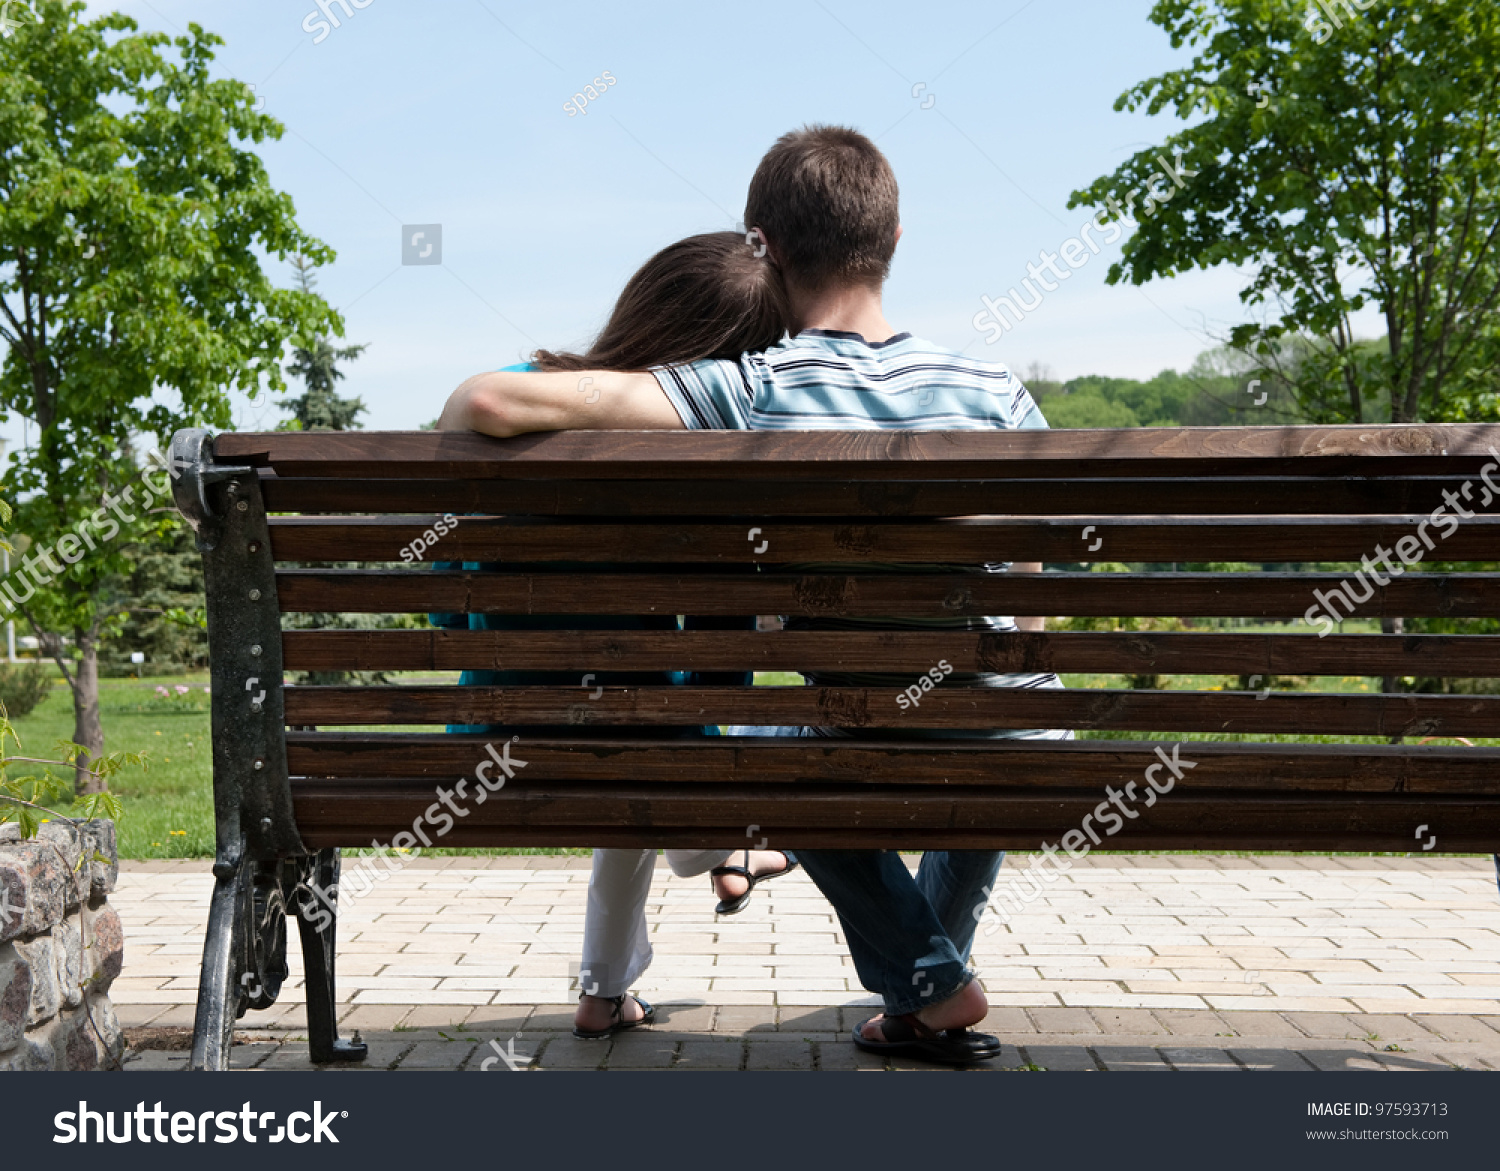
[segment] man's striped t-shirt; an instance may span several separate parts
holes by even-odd
[[[854,333],[808,329],[764,352],[744,355],[740,360],[714,360],[651,371],[688,429],[805,430],[969,430],[1046,428],[1047,423],[1027,389],[1004,365],[970,358],[904,333],[873,344]],[[785,621],[788,630],[974,630],[1014,633],[1018,628],[1010,617],[900,618],[835,618],[795,616]],[[788,571],[942,573],[1007,571],[1008,561],[975,566],[925,565],[794,565]],[[1014,688],[1058,688],[1063,685],[1054,673],[952,673],[945,683]],[[806,675],[814,685],[849,687],[905,687],[917,680],[885,673],[819,672]],[[1070,732],[986,729],[946,733],[954,736],[1004,738],[1069,738]]]

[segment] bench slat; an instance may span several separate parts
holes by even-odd
[[[265,477],[261,487],[269,511],[310,513],[466,513],[562,516],[842,516],[1079,515],[1114,512],[1123,499],[1140,515],[1427,515],[1443,503],[1442,490],[1460,491],[1463,477],[1317,478],[1223,478],[912,481],[895,484],[875,479],[836,481],[635,481],[623,492],[618,481],[496,480],[403,480]],[[1476,497],[1466,507],[1479,513],[1500,512],[1500,497],[1485,505]]]
[[[566,828],[585,841],[599,828],[714,827],[726,847],[764,838],[779,845],[804,844],[810,839],[826,847],[856,843],[868,847],[868,831],[925,832],[930,839],[969,832],[1010,833],[1034,850],[1044,840],[1058,846],[1066,832],[1079,829],[1075,849],[1086,841],[1083,820],[1100,818],[1100,793],[1015,794],[965,786],[941,792],[894,785],[870,791],[800,790],[795,806],[796,826],[805,832],[795,837],[777,824],[786,814],[785,792],[752,784],[739,788],[629,784],[618,781],[557,791],[507,788],[469,811],[440,842],[456,841],[460,826],[468,841],[504,840],[521,828]],[[1136,805],[1136,819],[1110,839],[1101,825],[1095,832],[1113,847],[1141,849],[1137,839],[1152,833],[1200,842],[1231,843],[1241,834],[1278,834],[1301,848],[1345,837],[1386,840],[1387,848],[1410,849],[1423,825],[1444,849],[1500,842],[1500,799],[1367,795],[1356,803],[1330,795],[1224,794],[1211,796],[1173,791],[1150,808]],[[292,790],[299,826],[311,837],[323,828],[359,843],[384,842],[422,820],[433,801],[433,791],[419,784],[367,787],[355,793],[326,782],[297,781]],[[436,829],[432,816],[425,816],[429,833]]]
[[[275,578],[282,612],[577,614],[815,615],[824,617],[1037,615],[1301,618],[1315,589],[1329,590],[1348,579],[1340,574],[1249,573],[1190,574],[1186,573],[906,574],[799,575],[770,573],[632,574],[542,574],[446,571],[281,569]],[[1500,574],[1409,573],[1384,585],[1355,612],[1362,616],[1500,617]]]
[[[752,842],[767,841],[772,847],[789,849],[994,850],[1036,850],[1043,841],[1057,842],[1069,827],[1056,827],[1050,834],[1027,830],[826,829],[809,830],[783,824],[788,812],[783,804],[750,824],[756,827]],[[444,848],[528,847],[687,849],[733,848],[746,841],[745,826],[680,828],[661,825],[647,828],[519,826],[466,828],[462,822],[440,842]],[[1416,847],[1412,835],[1399,828],[1385,833],[1329,832],[1310,837],[1300,833],[1296,817],[1283,831],[1247,827],[1231,833],[1188,832],[1179,834],[1127,832],[1106,841],[1096,853],[1153,851],[1408,852]],[[303,838],[309,848],[363,848],[389,843],[395,834],[410,828],[410,820],[385,826],[362,826],[357,830],[330,823],[304,828]],[[1494,853],[1500,840],[1495,833],[1447,825],[1442,839],[1445,853]],[[346,859],[345,874],[355,863]],[[413,805],[413,816],[420,816],[420,808]]]
[[[1401,695],[1175,692],[1082,689],[1051,691],[944,686],[921,696],[918,706],[900,706],[901,690],[804,687],[608,687],[595,699],[590,688],[414,686],[390,687],[288,687],[284,693],[288,725],[440,724],[670,726],[698,724],[813,725],[855,729],[872,727],[1120,729],[1227,734],[1300,734],[1421,737],[1490,736],[1500,730],[1500,697]]]
[[[282,632],[283,650],[288,670],[458,670],[492,668],[598,672],[606,670],[837,670],[920,675],[946,658],[957,671],[1160,674],[1415,675],[1469,678],[1500,676],[1500,635],[1341,635],[1238,633],[1148,633],[1140,632],[1017,634],[882,631],[792,632],[402,631],[322,630]]]
[[[1288,517],[1271,519],[1082,517],[1027,520],[834,524],[776,523],[749,538],[746,524],[546,524],[514,519],[461,518],[427,555],[454,561],[553,561],[651,563],[863,562],[976,564],[1002,560],[1077,561],[1089,555],[1094,537],[1104,541],[1093,559],[1163,562],[1232,559],[1255,561],[1356,560],[1417,533],[1417,519]],[[403,561],[401,550],[424,535],[438,518],[372,517],[321,519],[272,518],[270,529],[273,556],[280,561]],[[1500,517],[1475,517],[1437,545],[1436,555],[1448,561],[1500,559]],[[1096,530],[1087,541],[1081,534],[1088,525]]]
[[[720,432],[716,431],[560,432],[501,440],[461,432],[287,432],[222,434],[213,441],[217,461],[275,468],[279,475],[331,478],[574,478],[586,466],[589,479],[846,479],[877,466],[882,479],[991,478],[1017,479],[1240,474],[1369,475],[1374,463],[1382,474],[1476,474],[1500,440],[1500,424],[1136,428],[1129,430]]]
[[[533,788],[569,782],[678,782],[695,786],[775,783],[804,785],[812,782],[879,785],[987,785],[1017,789],[1087,788],[1101,794],[1104,785],[1140,784],[1147,768],[1158,761],[1158,746],[1171,756],[1171,743],[1139,741],[970,741],[742,738],[651,740],[600,738],[571,740],[525,738],[511,745],[511,759],[527,761],[510,785]],[[1186,742],[1177,754],[1196,763],[1176,784],[1185,790],[1286,790],[1307,792],[1477,794],[1500,796],[1500,749],[1414,746]],[[349,791],[361,792],[370,778],[472,779],[477,765],[490,759],[486,744],[504,744],[504,737],[425,733],[287,732],[289,768],[294,776],[361,778]]]

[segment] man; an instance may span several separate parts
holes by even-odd
[[[745,217],[754,242],[780,267],[789,295],[794,335],[764,353],[642,373],[594,372],[595,397],[577,394],[578,374],[482,374],[455,390],[443,413],[441,426],[502,436],[556,429],[1005,429],[1047,426],[1026,389],[1001,365],[974,360],[894,330],[883,315],[882,290],[900,233],[897,182],[883,154],[864,135],[839,127],[811,127],[780,138],[761,162],[750,184]],[[986,851],[928,852],[915,879],[895,851],[798,851],[798,858],[838,912],[863,985],[883,997],[885,1012],[856,1028],[854,1043],[870,1051],[909,1054],[960,1064],[995,1056],[1000,1049],[995,1038],[969,1030],[986,1016],[987,1002],[966,964],[978,916],[1004,855]],[[1059,687],[1056,675],[1003,676],[954,676],[954,681],[996,686]],[[867,620],[862,629],[967,628],[970,620]],[[819,675],[812,681],[904,687],[905,677]],[[1015,630],[1010,618],[973,619],[979,629]],[[827,629],[830,623],[794,618],[788,628]],[[1029,735],[982,731],[963,735]],[[1039,564],[1014,566],[1035,573]]]

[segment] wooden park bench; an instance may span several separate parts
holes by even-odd
[[[1376,550],[1418,547],[1428,563],[1500,561],[1500,502],[1484,488],[1500,426],[1448,425],[1033,432],[561,433],[502,441],[456,433],[177,434],[172,447],[176,499],[203,549],[210,647],[217,858],[191,1066],[224,1069],[237,1016],[272,1004],[286,975],[287,916],[302,933],[312,1060],[356,1060],[364,1048],[338,1038],[331,914],[341,849],[390,843],[465,779],[468,808],[436,847],[734,847],[757,835],[774,847],[1034,849],[1078,829],[1111,788],[1136,783],[1184,733],[1193,768],[1103,846],[1127,850],[1415,851],[1490,852],[1500,846],[1500,750],[1458,742],[1500,733],[1500,696],[1210,690],[1006,690],[942,685],[903,708],[900,688],[587,686],[584,674],[627,671],[876,671],[918,678],[944,659],[958,671],[1489,679],[1500,677],[1500,635],[1259,632],[1200,619],[1298,622]],[[283,615],[426,614],[438,612],[533,615],[1179,617],[1201,629],[1007,634],[917,631],[285,629]],[[1500,573],[1409,570],[1391,577],[1378,566],[1359,618],[1500,618]],[[1000,561],[1253,564],[1216,572],[1002,574],[934,568]],[[1134,738],[1067,741],[929,740],[864,729],[1122,729]],[[849,739],[687,738],[668,730],[726,723],[842,727]],[[445,672],[442,685],[287,686],[287,672]],[[462,668],[565,671],[576,685],[498,688],[456,686]],[[447,723],[577,728],[544,738],[447,734]],[[478,804],[475,770],[505,745],[518,764]],[[1429,518],[1449,491],[1476,516],[1442,532]],[[445,513],[458,518],[420,563],[401,556]],[[504,571],[433,570],[436,561],[507,563]],[[1347,563],[1348,572],[1302,572],[1313,562]]]

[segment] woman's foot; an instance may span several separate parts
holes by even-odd
[[[984,1021],[988,1008],[987,999],[977,980],[970,980],[956,995],[920,1010],[915,1014],[918,1020],[936,1033],[951,1029],[965,1029]],[[871,1018],[860,1027],[860,1034],[867,1040],[878,1043],[886,1040],[881,1023],[888,1019],[882,1014]]]
[[[638,999],[632,994],[626,994],[617,1007],[616,999],[587,995],[581,996],[574,1018],[575,1033],[593,1034],[602,1033],[613,1025],[622,1024],[626,1027],[638,1025],[646,1019],[646,1010]]]
[[[716,868],[710,873],[715,894],[720,898],[721,906],[731,905],[742,899],[750,891],[752,883],[744,874],[730,872],[741,867],[756,881],[778,876],[788,871],[793,865],[784,852],[772,850],[750,850],[742,853],[734,859],[734,865]]]

